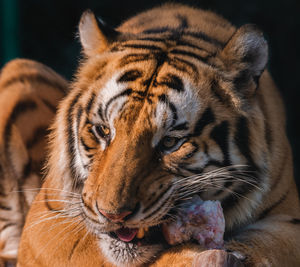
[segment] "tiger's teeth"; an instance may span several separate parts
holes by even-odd
[[[139,228],[138,232],[136,236],[137,238],[142,239],[144,237],[145,233],[146,232],[150,229],[147,227],[143,228]]]
[[[139,228],[138,232],[136,236],[138,237],[136,238],[142,239],[144,237],[145,233],[144,228]]]

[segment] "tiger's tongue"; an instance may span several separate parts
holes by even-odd
[[[125,228],[121,228],[119,229],[115,232],[119,239],[125,242],[129,242],[133,240],[135,237],[138,231],[138,229],[134,228],[135,229]]]

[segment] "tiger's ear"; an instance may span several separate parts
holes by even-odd
[[[100,19],[97,19],[92,11],[88,10],[82,14],[79,25],[79,34],[84,53],[88,56],[92,56],[103,51],[108,47],[109,43],[116,39],[120,33],[110,27],[104,22]]]
[[[263,36],[262,32],[256,26],[252,24],[248,24],[239,28],[232,37],[226,45],[221,54],[223,61],[229,70],[233,71],[237,70],[243,72],[244,77],[247,74],[252,77],[254,81],[257,81],[264,70],[266,66],[268,59],[268,46],[266,41]]]

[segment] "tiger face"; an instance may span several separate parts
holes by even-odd
[[[148,261],[167,246],[160,229],[162,223],[174,218],[179,203],[195,194],[204,199],[221,200],[228,230],[238,223],[242,224],[260,202],[262,194],[268,189],[268,159],[266,150],[264,118],[256,97],[259,78],[264,69],[267,59],[267,45],[260,32],[252,26],[244,26],[237,30],[212,13],[203,13],[212,19],[205,24],[213,23],[216,18],[224,23],[222,27],[223,35],[217,38],[199,30],[187,14],[190,8],[183,8],[180,17],[173,7],[173,13],[169,14],[170,24],[158,29],[151,25],[143,25],[139,22],[157,14],[154,9],[130,21],[121,29],[123,33],[107,29],[104,24],[99,23],[90,11],[83,14],[80,25],[80,37],[86,57],[80,68],[72,91],[62,104],[56,121],[52,157],[56,156],[55,173],[60,171],[64,181],[64,189],[80,194],[79,213],[87,229],[99,238],[99,245],[107,259],[118,266],[129,266],[138,265]],[[62,146],[54,143],[65,139],[69,141]]]

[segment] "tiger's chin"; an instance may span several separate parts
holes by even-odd
[[[131,240],[125,241],[121,240],[115,232],[103,233],[99,234],[99,244],[103,254],[110,262],[117,266],[139,266],[146,263],[151,261],[163,250],[168,247],[168,245],[163,237],[162,233],[159,226],[155,226],[150,228],[143,238],[139,238],[136,236]]]

